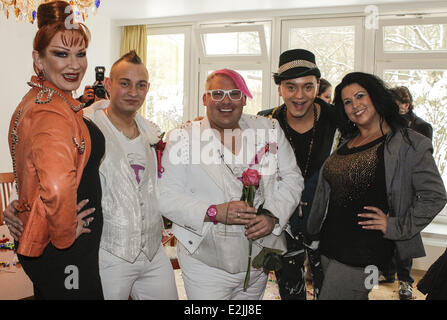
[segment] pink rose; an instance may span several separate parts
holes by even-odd
[[[245,187],[246,186],[253,186],[257,187],[261,178],[261,176],[257,170],[253,169],[248,169],[242,173],[242,181]]]

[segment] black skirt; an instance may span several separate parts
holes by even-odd
[[[41,256],[34,258],[18,255],[19,260],[34,286],[34,298],[38,300],[77,300],[104,299],[99,272],[98,255],[103,223],[101,203],[102,194],[99,173],[99,165],[105,151],[105,139],[100,130],[91,121],[84,119],[90,133],[92,149],[91,154],[84,169],[77,193],[78,202],[85,199],[89,199],[89,203],[80,211],[95,207],[95,212],[87,217],[95,217],[88,227],[92,232],[83,234],[67,249],[58,249],[49,243]]]

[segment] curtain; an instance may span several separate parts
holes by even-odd
[[[147,53],[147,25],[138,25],[136,26],[125,26],[122,38],[121,45],[121,56],[127,53],[134,49],[146,67]],[[145,107],[146,103],[145,102],[139,110],[140,114],[145,118]]]

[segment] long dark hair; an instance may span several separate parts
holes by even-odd
[[[353,72],[344,76],[341,82],[335,89],[334,104],[339,110],[343,110],[341,115],[342,119],[342,126],[341,131],[346,138],[351,138],[359,133],[359,129],[348,118],[344,110],[344,106],[341,95],[342,89],[349,85],[356,83],[362,87],[367,91],[376,111],[380,117],[380,127],[382,131],[383,120],[387,123],[391,129],[391,137],[400,129],[409,142],[408,133],[406,129],[407,125],[406,121],[399,112],[399,108],[392,95],[389,88],[382,79],[374,75],[361,72]]]

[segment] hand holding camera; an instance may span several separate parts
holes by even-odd
[[[100,99],[105,99],[109,96],[103,82],[105,78],[105,67],[101,66],[97,66],[96,68],[95,66],[95,73],[96,81],[92,88],[93,88],[95,96]]]
[[[79,98],[80,101],[84,103],[87,103],[91,101],[92,100],[94,100],[95,96],[94,91],[92,86],[88,85],[86,85],[84,91],[83,95]]]
[[[97,66],[95,69],[95,76],[96,80],[93,86],[87,85],[85,87],[83,95],[78,99],[84,103],[88,106],[97,101],[103,99],[109,99],[109,95],[104,85],[105,73],[105,67]]]

